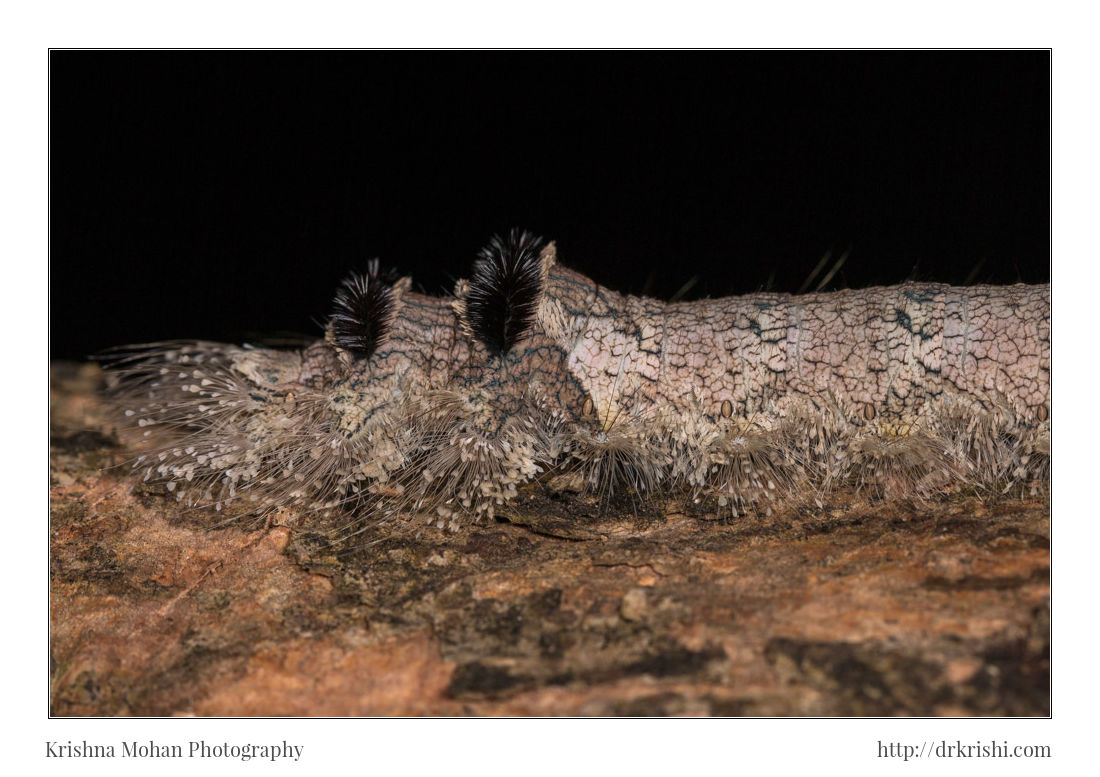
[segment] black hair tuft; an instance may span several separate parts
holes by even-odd
[[[466,300],[467,320],[472,331],[492,354],[503,355],[525,336],[532,324],[541,287],[541,263],[539,257],[545,241],[525,230],[513,229],[504,238],[494,235],[487,246],[481,250],[474,265]]]
[[[378,259],[369,261],[366,273],[353,273],[343,281],[335,296],[332,313],[330,320],[334,342],[340,347],[361,358],[369,358],[388,332],[393,304],[392,288],[380,277]]]

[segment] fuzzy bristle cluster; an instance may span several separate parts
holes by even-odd
[[[289,392],[285,386],[301,367],[296,354],[207,343],[170,343],[109,358],[111,397],[122,412],[126,438],[142,452],[132,463],[146,481],[162,481],[178,500],[191,506],[220,508],[240,496],[256,503],[258,512],[294,506],[320,510],[360,501],[369,483],[387,481],[389,471],[400,466],[402,456],[390,423],[380,419],[371,433],[349,434],[331,415],[331,396],[300,386]]]
[[[672,461],[667,441],[646,432],[644,424],[638,419],[621,419],[608,430],[596,429],[580,424],[574,426],[562,447],[568,451],[572,462],[568,465],[579,475],[582,490],[594,494],[601,503],[606,503],[617,494],[626,493],[631,496],[644,498],[651,496],[666,478]]]
[[[501,355],[508,352],[530,330],[541,286],[541,265],[539,257],[544,244],[542,239],[520,229],[513,229],[505,237],[493,236],[488,245],[479,252],[479,257],[474,265],[466,302],[467,321],[475,336],[492,354]]]
[[[388,331],[392,312],[392,290],[379,275],[379,261],[375,259],[368,264],[367,272],[353,273],[343,281],[335,297],[330,322],[334,341],[338,346],[360,358],[369,358]]]

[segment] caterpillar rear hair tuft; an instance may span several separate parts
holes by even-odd
[[[879,499],[925,499],[960,488],[984,498],[1046,496],[1050,480],[1050,286],[1038,285],[956,287],[919,283],[795,296],[775,293],[671,303],[618,294],[557,263],[555,246],[518,229],[491,240],[451,298],[411,293],[409,278],[388,284],[379,277],[377,261],[338,288],[325,337],[297,352],[188,340],[128,348],[109,359],[110,390],[126,440],[137,449],[134,465],[144,479],[161,481],[180,501],[217,508],[232,500],[249,500],[258,514],[284,508],[348,513],[361,522],[419,515],[450,529],[494,515],[530,480],[567,481],[604,501],[618,492],[635,498],[677,494],[728,515],[769,514],[778,504],[820,502],[824,495],[844,488]]]

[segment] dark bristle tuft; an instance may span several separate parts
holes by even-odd
[[[492,236],[488,246],[482,249],[474,266],[466,302],[467,320],[475,336],[492,354],[503,355],[525,336],[532,324],[541,287],[541,265],[539,257],[545,241],[528,232],[513,228],[506,237]]]
[[[366,273],[353,273],[343,281],[336,294],[330,320],[334,342],[340,347],[361,358],[369,358],[388,331],[393,303],[392,289],[380,278],[378,259],[370,261]]]

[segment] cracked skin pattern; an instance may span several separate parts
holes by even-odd
[[[796,296],[766,293],[731,298],[672,304],[621,295],[553,262],[553,245],[545,253],[547,288],[538,313],[539,324],[561,343],[568,356],[568,366],[587,390],[602,425],[609,428],[623,412],[675,425],[685,418],[777,419],[800,405],[820,406],[828,395],[850,421],[910,426],[925,418],[937,400],[953,399],[987,412],[1000,402],[1022,417],[1044,422],[1049,416],[1050,372],[1050,286],[960,287],[924,283]]]

